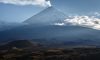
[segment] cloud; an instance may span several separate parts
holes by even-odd
[[[21,5],[35,5],[44,7],[51,6],[50,0],[0,0],[0,3],[8,4]]]
[[[90,28],[100,30],[100,19],[92,16],[93,17],[85,16],[72,16],[68,18],[63,21],[63,23],[61,23],[61,24],[66,25],[70,25],[81,26]],[[58,26],[60,24],[60,23],[59,22]],[[57,25],[57,22],[56,24]],[[54,25],[55,25],[55,24],[54,24]]]
[[[100,13],[98,12],[93,13],[97,16],[100,16]]]

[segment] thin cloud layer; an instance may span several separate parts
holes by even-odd
[[[0,0],[0,3],[8,4],[21,5],[36,5],[44,7],[51,6],[50,0]]]
[[[63,25],[73,25],[86,27],[94,29],[100,30],[100,19],[92,16],[93,17],[85,16],[72,16],[74,17],[70,17],[65,20],[64,19]],[[57,26],[57,24],[60,25],[63,23],[56,23]],[[55,24],[54,23],[54,25],[55,25]]]

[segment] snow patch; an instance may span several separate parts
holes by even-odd
[[[66,25],[63,23],[54,23],[54,25],[62,26]]]

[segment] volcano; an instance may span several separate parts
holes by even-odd
[[[52,46],[53,42],[55,44],[66,42],[64,44],[66,45],[68,41],[71,41],[70,44],[71,45],[75,44],[73,43],[77,44],[78,41],[78,45],[80,43],[84,44],[85,43],[87,45],[99,45],[100,47],[99,41],[100,43],[100,31],[98,30],[96,30],[84,27],[78,26],[72,26],[66,25],[68,26],[64,26],[50,25],[58,22],[62,22],[66,17],[67,16],[53,7],[48,7],[48,8],[34,16],[30,18],[23,22],[25,23],[29,23],[26,25],[18,27],[8,30],[7,30],[0,32],[0,42],[5,42],[15,40],[29,40],[36,39],[40,41],[37,41],[41,43],[41,39],[43,44],[44,43],[45,45],[45,43],[49,44],[49,42]],[[46,42],[44,41],[45,39],[46,41]],[[88,42],[83,42],[86,41]]]

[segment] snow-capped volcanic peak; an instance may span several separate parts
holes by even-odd
[[[63,23],[54,23],[57,25],[58,24],[59,25],[63,24],[64,25],[69,25],[67,24],[72,25],[76,25],[90,28],[100,30],[100,19],[93,16],[92,17],[86,16],[72,16],[70,17],[66,19],[65,19]]]

